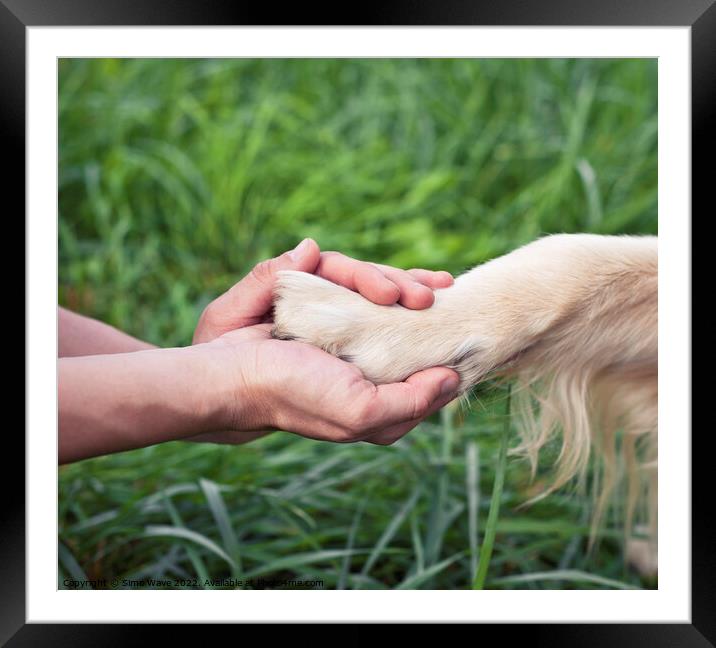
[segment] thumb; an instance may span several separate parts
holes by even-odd
[[[318,244],[310,238],[306,238],[294,249],[274,258],[263,261],[255,266],[252,271],[215,302],[214,313],[220,327],[226,331],[259,323],[272,306],[273,290],[278,272],[282,270],[295,270],[312,273],[317,268],[320,258],[320,250]]]
[[[457,394],[460,378],[456,372],[446,367],[435,367],[415,373],[404,382],[379,385],[375,393],[370,426],[375,429],[423,418],[432,412],[437,404],[441,406],[453,399]]]

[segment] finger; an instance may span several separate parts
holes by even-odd
[[[417,420],[408,422],[388,429],[370,436],[361,440],[364,442],[376,445],[392,445],[406,435],[421,423],[423,419],[419,419]]]
[[[446,398],[449,400],[456,395],[459,384],[459,375],[451,369],[444,367],[435,367],[415,373],[404,382],[380,385],[370,392],[365,401],[356,403],[360,419],[360,427],[367,431],[379,431],[390,427],[424,418],[438,402]]]
[[[398,286],[400,293],[399,303],[407,308],[419,310],[430,307],[434,302],[434,295],[432,289],[416,280],[413,276],[406,271],[388,266],[381,266],[381,270],[385,276]]]
[[[374,303],[382,305],[390,305],[396,303],[400,296],[400,289],[373,264],[356,260],[336,252],[323,252],[315,274],[359,293],[364,297]]]
[[[320,261],[320,250],[316,242],[311,239],[304,239],[294,250],[286,252],[278,257],[266,260],[256,265],[253,270],[211,305],[214,328],[223,332],[259,323],[271,308],[273,297],[273,290],[278,272],[282,270],[295,270],[313,273]]]
[[[450,287],[455,282],[453,277],[448,271],[431,271],[423,269],[412,269],[407,271],[411,276],[424,285],[434,289]]]
[[[423,417],[401,424],[386,429],[362,440],[372,444],[381,445],[391,445],[411,431],[425,419],[441,409],[449,403],[456,397],[457,393],[452,393],[440,398],[434,403]]]
[[[282,270],[295,270],[307,272],[313,272],[318,264],[320,257],[320,251],[316,242],[311,239],[304,239],[295,249],[284,253],[278,257],[266,260],[256,265],[249,274],[245,277],[228,292],[238,298],[240,311],[251,317],[259,317],[269,310],[273,297],[273,290],[278,272]]]

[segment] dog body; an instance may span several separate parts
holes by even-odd
[[[647,476],[650,515],[644,516],[655,538],[656,510],[657,345],[657,238],[648,237],[565,234],[544,237],[511,253],[480,265],[457,278],[451,287],[435,291],[435,304],[426,310],[411,310],[398,305],[379,307],[358,294],[310,274],[290,271],[281,272],[276,292],[274,336],[311,343],[358,366],[368,380],[378,384],[403,380],[414,372],[433,366],[452,366],[461,377],[460,389],[463,393],[489,376],[515,377],[518,387],[515,391],[522,441],[514,451],[528,456],[535,470],[538,451],[559,431],[562,435],[562,446],[555,481],[545,494],[584,472],[595,449],[603,464],[592,529],[596,529],[618,477],[618,466],[625,463],[629,480],[623,521],[629,537],[643,477]],[[539,405],[540,415],[535,417],[535,404]]]

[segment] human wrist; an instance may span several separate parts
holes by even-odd
[[[213,413],[210,420],[217,421],[222,430],[246,431],[275,426],[271,416],[272,409],[265,404],[273,401],[271,373],[264,371],[264,363],[257,356],[257,340],[232,338],[231,334],[214,339],[210,343],[196,344],[191,348],[202,354],[208,375],[215,373],[222,378],[214,383],[220,387],[214,391],[210,389],[206,395],[206,409]],[[243,337],[240,331],[235,331],[239,336]]]
[[[237,417],[237,407],[239,400],[237,390],[237,371],[226,355],[221,353],[221,349],[209,343],[200,343],[194,345],[173,350],[176,354],[177,370],[183,373],[185,380],[184,391],[190,423],[187,427],[197,434],[216,432],[234,428]],[[183,439],[188,434],[181,434]]]

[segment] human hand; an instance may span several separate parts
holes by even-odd
[[[361,386],[351,385],[352,393],[363,390],[365,399],[370,397],[366,390],[381,392],[373,400],[379,403],[384,394],[395,390],[378,387],[364,380],[356,368],[321,351],[305,345],[270,340],[269,327],[256,328],[258,324],[269,321],[277,272],[284,270],[297,270],[314,273],[357,292],[375,303],[387,305],[397,303],[414,310],[430,307],[434,300],[432,289],[450,286],[454,280],[449,273],[417,269],[406,271],[383,265],[359,261],[336,252],[321,252],[314,240],[306,239],[293,250],[259,264],[231,289],[209,304],[202,314],[194,335],[194,344],[220,339],[250,353],[244,342],[264,342],[262,349],[270,366],[275,366],[273,377],[297,375],[295,369],[299,368],[307,383],[316,384],[317,376],[327,373],[345,381],[363,381]],[[332,440],[356,440],[355,435],[374,436],[373,442],[395,440],[414,427],[419,421],[453,398],[454,394],[441,404],[433,398],[424,414],[413,422],[401,421],[397,429],[386,430],[381,427],[382,419],[374,421],[359,411],[349,422],[346,413],[352,411],[349,400],[345,406],[347,410],[327,408],[298,412],[285,400],[283,390],[279,388],[276,402],[267,406],[265,394],[257,399],[265,409],[275,406],[278,417],[282,411],[279,405],[283,401],[285,423],[265,423],[267,417],[247,416],[245,407],[241,417],[237,416],[230,429],[198,435],[187,440],[201,442],[228,443],[244,443],[264,434],[256,425],[270,425],[309,436],[316,433]],[[397,388],[407,399],[421,397],[414,389],[414,383],[428,391],[438,389],[433,383],[445,381],[445,370],[431,369],[414,376]],[[364,434],[363,423],[375,423],[381,433]],[[258,367],[245,384],[250,384],[263,374],[263,367]],[[306,372],[307,367],[291,364],[311,359],[311,370]],[[298,384],[290,387],[297,395],[305,385]],[[257,330],[240,335],[240,330],[249,328]],[[425,402],[412,405],[417,412]],[[403,407],[411,407],[411,403],[403,403]],[[310,427],[317,425],[322,432]]]
[[[293,250],[278,257],[261,262],[245,277],[225,293],[209,304],[202,314],[194,334],[193,343],[208,342],[230,331],[268,321],[273,299],[273,290],[278,270],[297,270],[315,274],[355,291],[376,304],[388,305],[398,303],[410,309],[423,309],[431,306],[434,300],[432,289],[448,287],[454,282],[450,273],[416,269],[407,271],[383,265],[360,261],[336,252],[321,252],[317,244],[311,239],[305,239]]]
[[[410,308],[425,308],[434,301],[427,284],[436,287],[453,283],[448,273],[406,272],[359,262],[334,253],[321,255],[316,244],[308,239],[292,253],[258,265],[252,273],[206,309],[195,335],[195,346],[159,349],[125,336],[96,336],[94,354],[59,359],[59,462],[64,463],[174,440],[214,441],[241,443],[261,435],[266,427],[282,428],[312,438],[343,442],[361,440],[385,444],[395,441],[454,396],[459,377],[450,369],[437,368],[417,373],[404,382],[377,387],[363,378],[360,370],[310,345],[271,339],[270,324],[257,324],[268,319],[276,272],[284,269],[311,270],[341,283],[380,303],[403,303]]]
[[[205,434],[191,439],[228,443],[244,442],[256,436],[255,430],[275,428],[293,432],[308,438],[338,442],[365,441],[382,445],[391,444],[406,434],[426,417],[440,409],[456,396],[459,378],[456,372],[444,367],[431,368],[414,374],[404,382],[376,386],[365,379],[359,369],[315,347],[297,342],[275,340],[270,336],[271,324],[260,324],[229,332],[206,345],[214,357],[221,358],[234,385],[235,401],[222,409],[226,412],[226,428],[234,431]]]

